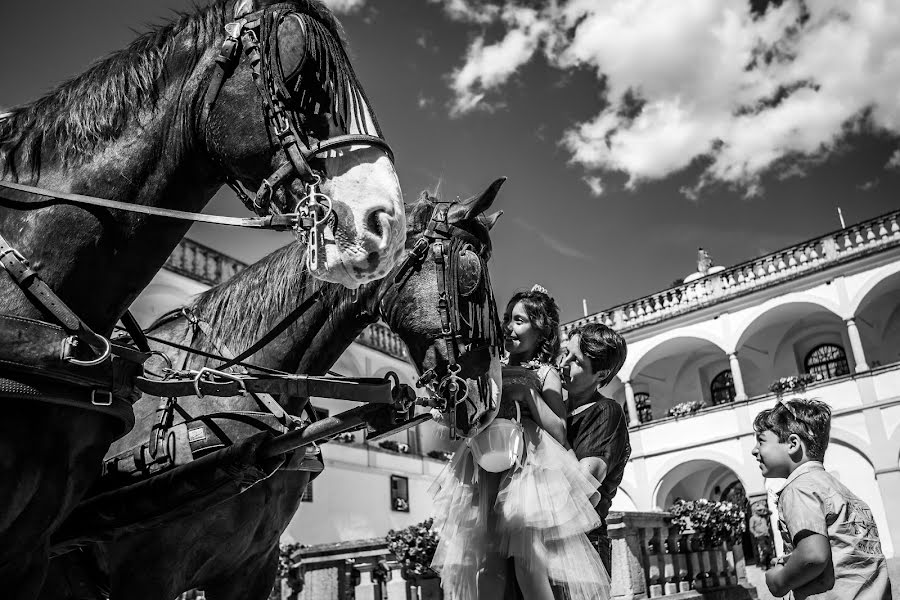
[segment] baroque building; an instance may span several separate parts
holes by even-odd
[[[616,501],[618,510],[656,510],[668,508],[677,498],[722,500],[744,495],[752,502],[769,500],[784,481],[763,479],[751,451],[755,444],[752,420],[761,410],[775,406],[776,394],[769,389],[780,378],[804,376],[811,381],[799,396],[827,401],[833,411],[831,436],[825,467],[872,507],[886,556],[893,557],[900,542],[900,515],[896,502],[900,488],[900,212],[894,212],[728,268],[715,267],[688,277],[680,285],[616,306],[565,325],[564,334],[583,322],[604,322],[624,335],[629,345],[628,358],[616,379],[602,391],[627,406],[631,427],[632,456]]]
[[[893,557],[900,542],[900,512],[895,509],[900,492],[900,210],[730,267],[712,267],[708,254],[701,250],[698,271],[680,284],[566,324],[563,335],[587,320],[606,323],[624,335],[629,345],[628,358],[619,375],[602,391],[622,403],[630,416],[632,456],[612,510],[663,511],[677,499],[726,499],[770,502],[782,482],[763,479],[750,452],[755,444],[752,420],[759,411],[774,405],[777,396],[769,389],[778,379],[808,374],[811,381],[801,395],[822,399],[833,407],[832,437],[824,465],[872,507],[886,556]],[[323,447],[326,469],[313,483],[286,534],[286,541],[319,544],[383,536],[386,532],[419,522],[431,515],[427,488],[444,464],[440,454],[454,449],[444,433],[428,423],[393,437],[392,444],[367,444],[360,433]],[[185,304],[191,296],[229,277],[244,265],[186,239],[133,307],[142,325],[170,309]],[[380,376],[391,370],[410,385],[417,378],[402,342],[382,325],[369,326],[333,368],[345,376]],[[331,415],[352,407],[350,402],[316,399],[313,405]]]

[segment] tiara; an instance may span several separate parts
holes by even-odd
[[[534,284],[530,290],[532,292],[539,292],[544,294],[548,296],[550,295],[548,290],[539,284]]]

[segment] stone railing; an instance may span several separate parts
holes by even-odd
[[[247,266],[247,264],[184,237],[166,261],[164,268],[210,285],[215,285],[225,282]]]
[[[699,536],[686,533],[681,535],[672,524],[669,513],[648,512],[610,513],[608,520],[608,527],[613,557],[612,597],[621,599],[656,598],[688,593],[719,598],[747,599],[757,597],[756,591],[747,581],[742,545],[709,544]]]
[[[612,599],[627,600],[678,595],[678,599],[709,597],[718,600],[744,600],[756,598],[756,590],[747,584],[743,552],[740,545],[728,548],[723,544],[711,546],[695,535],[680,535],[672,525],[669,513],[629,513],[610,513],[608,521],[609,535],[612,542]],[[299,550],[292,558],[303,574],[303,589],[294,597],[298,600],[342,600],[349,597],[358,600],[441,600],[443,596],[437,578],[406,579],[383,538],[310,547]],[[291,592],[283,587],[282,598],[290,598]]]
[[[410,360],[407,348],[401,338],[386,326],[380,323],[375,323],[367,327],[357,338],[356,342],[384,353],[404,361]]]
[[[604,323],[620,332],[647,325],[735,297],[782,283],[801,276],[895,246],[900,246],[900,211],[895,211],[875,218],[714,273],[687,283],[661,291],[566,324],[562,328],[564,337],[575,327],[590,322]]]

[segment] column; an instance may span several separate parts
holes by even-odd
[[[895,499],[900,497],[900,468],[893,467],[882,470],[876,470],[875,476],[884,506],[888,532],[892,547],[892,553],[895,557],[900,555],[900,511],[889,508],[895,505]],[[886,537],[885,532],[879,531],[883,547]]]
[[[626,399],[627,410],[631,426],[638,426],[640,423],[637,412],[633,388],[630,380],[626,380],[624,384]]]
[[[728,354],[731,372],[736,395],[735,398],[736,401],[743,401],[748,399],[745,390],[739,363],[736,352],[733,352]]]
[[[869,370],[869,368],[866,362],[860,335],[854,319],[851,318],[846,320],[846,325],[855,363],[855,369],[857,373],[863,372]]]

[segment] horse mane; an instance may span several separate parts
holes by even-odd
[[[128,46],[97,61],[81,74],[63,83],[39,99],[12,109],[0,120],[0,176],[10,173],[17,179],[16,158],[22,159],[33,174],[39,173],[44,140],[51,140],[66,165],[97,150],[99,146],[116,138],[142,108],[155,108],[159,99],[160,83],[166,76],[166,64],[176,47],[176,38],[183,33],[194,45],[188,75],[212,41],[221,36],[227,19],[224,0],[217,0],[209,6],[193,13],[177,13],[173,20],[141,35]],[[341,112],[333,116],[336,124],[347,121],[349,107],[346,101],[350,93],[356,93],[366,100],[344,49],[342,29],[331,11],[317,0],[293,0],[298,12],[308,16],[316,26],[309,28],[309,47],[319,61],[321,74],[332,77],[333,91]]]

